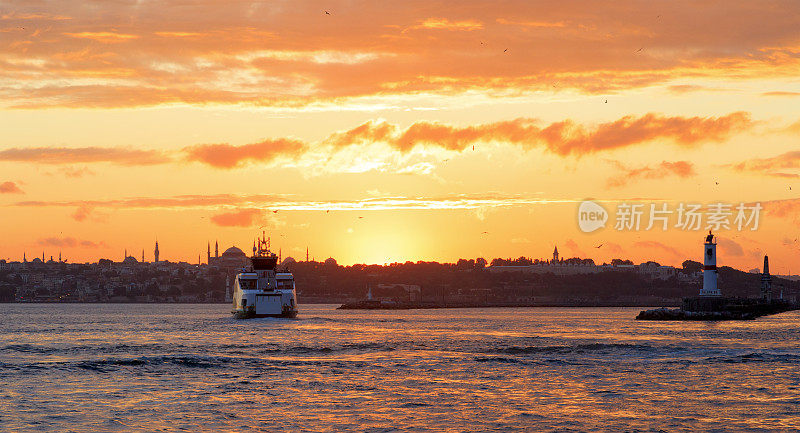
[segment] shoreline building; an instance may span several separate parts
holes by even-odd
[[[764,261],[763,270],[761,280],[761,298],[767,301],[772,301],[772,283],[771,276],[769,272],[769,265],[768,256],[764,255]]]
[[[530,264],[524,265],[494,265],[484,268],[492,273],[515,272],[538,274],[571,275],[593,274],[612,271],[621,272],[633,272],[651,280],[666,280],[679,276],[676,268],[671,266],[663,265],[650,261],[637,265],[628,262],[624,262],[598,265],[591,259],[572,258],[568,259],[561,258],[556,246],[553,252],[552,260],[537,260]]]

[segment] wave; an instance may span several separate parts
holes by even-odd
[[[408,323],[409,320],[401,318],[368,317],[370,316],[362,317],[343,317],[337,318],[319,317],[315,316],[313,317],[307,317],[299,318],[297,319],[303,323],[339,323],[348,324],[361,323],[365,324],[378,323]]]
[[[796,354],[761,353],[751,352],[751,353],[736,355],[706,357],[703,361],[707,363],[787,363],[791,364],[800,361],[800,355]]]
[[[626,351],[654,353],[659,352],[668,351],[672,353],[683,350],[683,348],[672,346],[653,346],[646,344],[612,343],[592,343],[588,344],[569,345],[561,346],[556,345],[546,346],[513,346],[499,347],[486,350],[484,353],[493,353],[517,355],[534,354],[577,354]]]
[[[40,362],[21,363],[17,364],[0,362],[0,371],[5,370],[15,371],[46,370],[109,372],[125,369],[183,369],[187,368],[196,369],[217,369],[242,368],[260,370],[267,369],[271,370],[294,366],[323,366],[335,368],[365,368],[367,363],[360,361],[354,361],[315,359],[280,358],[276,359],[254,357],[189,355],[166,355],[94,359],[70,361]]]

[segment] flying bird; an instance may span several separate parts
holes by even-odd
[[[504,51],[505,52],[509,51],[508,50],[507,47]]]
[[[329,11],[325,10],[327,11],[324,11],[326,15],[331,15]]]
[[[600,244],[596,246],[595,247],[595,248],[599,248],[603,246],[602,242],[601,244]]]
[[[641,47],[636,51],[637,53],[642,51],[643,49],[643,47]]]
[[[607,105],[608,102],[606,98],[605,102]]]
[[[482,234],[489,234],[489,232],[487,231],[483,231]]]
[[[330,211],[331,210],[326,210],[326,213],[329,213]]]
[[[273,210],[273,213],[277,213],[279,211],[277,210]]]
[[[363,216],[359,216],[358,219],[363,219],[364,217]]]
[[[716,183],[714,184],[719,185],[719,182],[717,181],[714,182]]]

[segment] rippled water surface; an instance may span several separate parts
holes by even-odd
[[[404,311],[340,311],[331,306],[303,305],[299,319],[231,320],[227,305],[148,305],[0,304],[0,431],[460,431],[636,431],[717,430],[740,431],[791,430],[800,425],[800,313],[794,312],[747,322],[705,323],[634,322],[638,309],[567,309],[553,308],[420,310]]]

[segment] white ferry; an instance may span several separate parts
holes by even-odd
[[[264,238],[262,233],[262,238],[258,239],[257,244],[253,246],[252,265],[248,268],[243,268],[236,276],[234,286],[232,315],[238,319],[242,319],[258,317],[274,317],[295,318],[298,312],[293,275],[286,269],[280,269],[278,265],[278,257],[269,250],[269,240]]]

